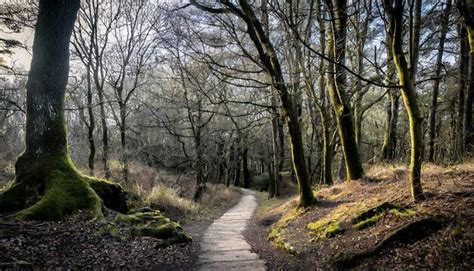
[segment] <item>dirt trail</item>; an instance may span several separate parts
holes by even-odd
[[[256,253],[252,252],[250,246],[244,238],[243,234],[257,206],[255,192],[250,190],[242,189],[242,197],[237,205],[232,208],[221,217],[215,221],[206,231],[202,240],[199,258],[196,269],[201,270],[223,270],[227,271],[234,270],[265,270],[265,264]]]

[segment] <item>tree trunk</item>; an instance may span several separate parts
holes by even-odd
[[[102,216],[102,200],[92,188],[98,189],[98,183],[117,188],[123,192],[120,187],[95,179],[81,175],[74,166],[69,155],[67,143],[67,135],[64,111],[64,99],[69,70],[69,43],[76,15],[80,5],[80,0],[63,1],[59,0],[41,0],[39,4],[39,12],[36,27],[33,48],[33,57],[27,83],[26,146],[25,152],[18,158],[16,165],[16,178],[13,186],[0,196],[0,211],[13,211],[28,207],[17,214],[21,219],[50,220],[57,220],[79,209],[92,209],[96,216]]]
[[[438,103],[439,86],[441,80],[440,76],[443,63],[442,63],[444,48],[445,41],[449,26],[449,18],[451,6],[451,0],[448,0],[442,17],[441,22],[440,38],[438,48],[438,52],[435,70],[435,80],[433,84],[433,88],[431,104],[430,108],[429,121],[429,156],[428,158],[429,162],[433,162],[435,157],[436,123],[436,114]]]
[[[229,187],[233,176],[233,172],[234,158],[234,147],[231,145],[229,148],[227,160],[226,175],[226,186]]]
[[[423,196],[423,191],[421,183],[421,171],[423,148],[422,115],[418,104],[418,100],[415,87],[408,66],[403,49],[403,10],[403,0],[395,0],[395,7],[392,6],[391,0],[384,0],[384,4],[386,12],[389,18],[389,27],[390,43],[392,47],[392,57],[397,69],[399,78],[399,82],[402,87],[402,96],[408,116],[410,126],[411,148],[411,159],[410,166],[411,170],[410,177],[410,189],[413,200],[421,200]]]
[[[457,133],[456,142],[457,150],[456,154],[458,159],[463,158],[465,153],[464,142],[464,118],[465,98],[465,94],[468,77],[468,73],[469,69],[468,67],[469,59],[468,49],[469,47],[467,37],[467,31],[463,24],[464,23],[459,23],[458,29],[460,44],[459,74],[458,102],[457,127]]]
[[[268,194],[269,192],[269,198],[277,197],[277,184],[279,184],[281,178],[279,164],[280,166],[279,160],[279,156],[281,147],[279,143],[278,123],[280,118],[278,112],[276,108],[272,109],[272,145],[273,175],[269,185]],[[276,99],[272,94],[272,106],[276,107]]]
[[[120,132],[121,152],[122,174],[122,180],[124,183],[128,183],[128,162],[129,164],[126,142],[126,109],[127,111],[126,103],[119,101],[120,121],[120,126],[119,124]]]
[[[346,78],[344,69],[339,65],[330,64],[331,68],[334,72],[328,76],[328,83],[329,93],[336,117],[340,140],[345,161],[346,173],[347,180],[353,180],[360,179],[364,174],[357,144],[352,110],[345,91],[346,85]],[[326,4],[331,12],[331,23],[330,54],[337,63],[344,65],[345,60],[346,42],[346,25],[347,17],[346,10],[347,0],[336,0],[334,6],[331,0],[326,0]]]
[[[324,59],[320,58],[319,69],[319,77],[318,82],[320,98],[321,103],[318,107],[319,115],[320,113],[323,147],[323,153],[321,169],[321,178],[320,182],[329,185],[333,185],[332,168],[333,152],[330,137],[330,114],[328,114],[329,110],[327,102],[326,75],[328,68]],[[321,0],[317,0],[316,14],[318,21],[320,38],[319,39],[321,52],[326,52],[326,27],[322,12]]]
[[[287,87],[285,80],[277,54],[261,22],[257,17],[252,7],[247,0],[239,0],[240,9],[230,1],[221,1],[221,4],[226,6],[229,10],[233,10],[233,14],[237,16],[244,21],[247,27],[246,31],[255,46],[260,61],[266,73],[271,79],[271,84],[278,93],[282,107],[282,114],[287,124],[293,168],[296,174],[300,196],[299,207],[306,207],[314,204],[316,200],[313,194],[310,184],[310,177],[306,161],[304,150],[304,146],[297,112],[294,111],[295,106]],[[202,10],[209,11],[216,13],[222,13],[220,9],[215,9],[203,6],[194,0],[191,0],[191,3]]]
[[[399,107],[399,100],[400,96],[397,89],[390,89],[388,93],[389,101],[389,105],[387,109],[387,115],[385,127],[384,140],[382,148],[382,161],[392,161],[396,158],[397,140],[398,113]]]
[[[271,78],[272,85],[277,91],[281,101],[283,114],[288,130],[293,169],[295,173],[299,189],[300,198],[299,207],[306,207],[311,205],[316,201],[310,185],[310,177],[305,157],[303,140],[297,112],[295,112],[294,102],[291,98],[287,88],[276,52],[267,36],[264,32],[261,24],[258,20],[252,8],[246,0],[240,0],[239,2],[245,17],[244,19],[247,24],[248,28],[247,32],[257,48],[261,61],[265,66],[267,72]]]
[[[458,7],[462,17],[467,30],[467,34],[469,46],[469,71],[467,93],[465,102],[464,121],[464,132],[463,130],[464,138],[464,148],[468,154],[470,156],[474,150],[474,136],[472,124],[472,116],[473,112],[472,109],[474,97],[474,2],[469,0],[459,0],[458,3]]]
[[[234,186],[239,187],[241,186],[240,178],[241,168],[240,158],[236,158],[239,160],[235,161],[235,165],[236,165],[234,169]],[[237,157],[239,156],[238,154]]]
[[[243,179],[243,187],[246,188],[250,188],[251,183],[250,174],[248,166],[248,148],[249,147],[245,146],[242,152],[242,161]]]
[[[90,173],[93,177],[94,173],[95,159],[96,150],[94,137],[95,125],[95,121],[93,109],[92,105],[93,101],[93,96],[91,82],[91,76],[90,65],[88,65],[87,70],[87,103],[89,120],[88,131],[88,140],[90,148],[90,151],[88,159],[88,164],[90,171]]]
[[[387,109],[387,115],[385,127],[384,140],[381,153],[382,153],[382,161],[392,161],[396,158],[397,140],[397,132],[399,109],[399,101],[400,95],[398,89],[390,89],[388,93],[389,105]],[[390,37],[387,33],[386,43],[387,55],[387,78],[389,83],[393,83],[393,81],[395,74],[395,69],[394,64],[392,58],[392,50],[390,42]]]

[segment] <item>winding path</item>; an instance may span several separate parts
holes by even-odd
[[[251,248],[244,238],[243,233],[257,206],[257,204],[254,191],[242,189],[242,196],[238,204],[228,211],[221,217],[214,222],[206,231],[202,240],[200,256],[197,265],[197,270],[223,270],[227,271],[236,270],[265,270],[265,263],[260,259],[257,254],[251,251]]]

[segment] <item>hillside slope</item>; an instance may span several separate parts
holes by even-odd
[[[474,234],[473,220],[474,216],[474,163],[446,168],[430,165],[425,166],[422,179],[426,196],[426,201],[414,204],[410,200],[407,179],[407,169],[402,167],[382,166],[373,166],[365,180],[342,183],[315,191],[319,202],[314,208],[296,211],[295,207],[297,202],[295,198],[266,200],[264,193],[260,195],[261,204],[254,219],[256,225],[248,230],[247,235],[253,247],[268,263],[271,270],[279,269],[304,270],[318,268],[347,268],[364,269],[372,267],[397,268],[453,268],[470,269],[474,264],[474,252],[473,248]]]

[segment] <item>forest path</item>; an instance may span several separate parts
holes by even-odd
[[[245,239],[243,234],[257,206],[257,203],[254,191],[242,189],[242,196],[238,204],[225,213],[222,217],[214,221],[204,234],[201,245],[201,249],[197,266],[197,270],[223,270],[227,271],[236,270],[265,270],[265,264],[256,253],[252,252],[250,246]]]

